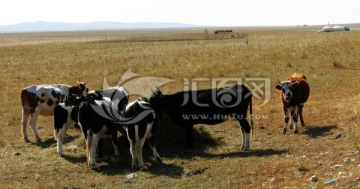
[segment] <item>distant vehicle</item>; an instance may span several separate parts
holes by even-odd
[[[230,30],[217,30],[213,33],[217,34],[224,33],[231,33],[234,31]]]
[[[343,31],[350,31],[350,28],[349,27],[341,26],[337,25],[332,27],[333,26],[326,25],[328,26],[323,27],[321,31],[324,32],[328,32]]]

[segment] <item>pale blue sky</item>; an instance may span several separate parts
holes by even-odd
[[[17,23],[37,21],[61,22],[76,23],[83,22],[106,21],[123,22],[127,23],[134,22],[172,22],[203,25],[228,26],[300,25],[306,24],[310,25],[319,24],[324,25],[328,23],[360,23],[360,0],[298,0],[294,1],[288,0],[188,0],[95,0],[6,0],[1,3],[0,16],[0,25],[17,24]]]

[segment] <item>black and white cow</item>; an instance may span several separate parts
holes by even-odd
[[[122,87],[111,87],[106,89],[102,90],[91,91],[87,94],[85,96],[81,96],[71,95],[65,103],[61,103],[55,107],[54,114],[54,135],[57,142],[57,151],[60,156],[63,156],[62,149],[63,142],[67,129],[73,126],[80,128],[77,124],[78,120],[79,105],[82,101],[89,100],[100,100],[104,97],[112,98],[113,101],[118,101],[120,109],[124,108],[128,100],[127,93],[124,93]],[[102,152],[100,148],[99,153],[101,157]]]
[[[39,115],[46,116],[51,116],[54,114],[54,110],[55,106],[62,102],[66,101],[66,98],[73,94],[85,94],[89,91],[86,85],[87,82],[77,82],[77,85],[71,86],[63,84],[41,85],[35,85],[29,86],[23,89],[21,93],[22,113],[22,129],[23,139],[28,142],[27,128],[27,124],[29,123],[37,139],[37,140],[41,140],[37,130],[36,123]],[[27,120],[31,114],[30,122]]]
[[[92,91],[89,93],[85,95],[87,96],[70,95],[68,99],[64,102],[57,105],[54,110],[54,135],[55,139],[57,142],[57,151],[60,156],[62,156],[63,155],[62,148],[63,143],[66,132],[72,126],[79,129],[78,120],[79,104],[87,98],[95,99],[99,99],[98,100],[103,98],[103,93],[100,91]]]
[[[190,148],[192,145],[192,136],[193,126],[196,124],[207,124],[212,125],[224,122],[227,118],[232,117],[240,123],[243,138],[242,139],[242,146],[241,150],[245,150],[249,149],[250,143],[250,131],[253,130],[252,111],[252,93],[250,89],[244,85],[237,85],[230,87],[192,91],[186,91],[175,93],[176,94],[165,95],[159,90],[154,93],[149,100],[151,105],[155,111],[163,111],[171,117],[173,121],[185,127],[186,135],[186,148]],[[250,111],[251,127],[247,120],[247,115],[248,107],[250,107]]]
[[[97,150],[99,139],[107,137],[112,137],[112,142],[115,149],[115,155],[119,155],[117,144],[117,132],[119,131],[124,134],[125,132],[122,128],[119,123],[120,115],[123,109],[128,101],[128,93],[123,87],[118,87],[115,93],[110,96],[112,97],[104,97],[100,99],[93,98],[92,95],[86,95],[81,97],[82,101],[79,106],[78,122],[86,140],[86,152],[88,161],[88,165],[94,167],[96,166],[96,148]],[[105,91],[102,93],[106,93]]]
[[[54,136],[57,141],[57,151],[60,156],[62,156],[63,155],[62,148],[63,143],[65,135],[66,135],[66,131],[72,126],[79,128],[77,124],[78,120],[77,116],[78,118],[79,107],[69,103],[73,101],[72,97],[75,97],[73,96],[68,97],[70,98],[66,102],[58,104],[55,108],[54,111]]]
[[[137,166],[142,170],[146,169],[146,166],[144,165],[142,153],[143,146],[146,140],[148,140],[150,148],[151,148],[156,159],[161,160],[161,159],[156,149],[154,141],[154,135],[157,133],[156,115],[154,111],[151,107],[149,103],[141,99],[137,99],[127,105],[122,115],[121,124],[126,132],[128,139],[130,143],[130,152],[132,156],[132,167],[134,170]]]

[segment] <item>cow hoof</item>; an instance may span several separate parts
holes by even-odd
[[[296,130],[295,129],[294,134],[297,134],[298,132],[298,130]]]
[[[27,143],[29,143],[31,141],[27,138],[23,138],[23,140]]]
[[[287,130],[285,127],[283,130],[283,134],[286,134]]]
[[[37,138],[37,140],[36,138],[37,142],[41,142],[41,138]]]
[[[293,129],[293,126],[289,126],[290,129]]]
[[[90,165],[91,169],[96,169],[96,167],[97,169],[96,164],[92,164]]]
[[[59,157],[64,157],[64,154],[62,153],[58,153]]]
[[[244,152],[249,150],[249,148],[247,147],[242,147],[241,150],[242,151]]]
[[[140,166],[140,170],[143,171],[143,170],[147,170],[147,167],[145,166]]]

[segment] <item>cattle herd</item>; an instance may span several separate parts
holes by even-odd
[[[24,88],[21,93],[22,113],[22,129],[23,139],[28,143],[27,125],[30,125],[37,140],[41,140],[37,130],[36,122],[39,116],[54,116],[54,136],[57,142],[57,151],[59,156],[63,156],[62,146],[66,132],[70,127],[80,128],[86,142],[86,153],[88,165],[96,168],[96,152],[102,154],[100,139],[107,137],[111,137],[115,155],[119,155],[117,143],[117,133],[127,136],[130,144],[130,151],[132,158],[132,168],[146,169],[142,156],[142,150],[146,139],[156,159],[161,160],[154,142],[154,137],[158,129],[157,112],[162,111],[168,114],[174,122],[184,127],[186,132],[186,149],[191,147],[192,132],[194,124],[207,124],[211,125],[220,123],[229,118],[233,118],[239,122],[242,133],[242,145],[241,150],[248,150],[250,146],[250,135],[253,131],[252,92],[246,85],[236,85],[229,87],[192,91],[183,91],[173,94],[163,94],[158,88],[149,99],[142,98],[129,102],[129,94],[127,90],[120,86],[99,90],[89,91],[85,82],[77,82],[76,86],[71,86],[63,84],[41,85],[34,85]],[[287,133],[288,120],[291,118],[290,128],[294,125],[294,133],[298,133],[297,117],[300,116],[301,126],[305,125],[302,114],[303,107],[309,96],[310,89],[305,76],[301,74],[294,74],[284,81],[275,86],[280,92],[285,114],[285,125],[282,133]],[[223,104],[222,94],[231,94],[233,98],[225,100]],[[250,116],[246,115],[250,108]],[[247,118],[250,118],[250,125]]]

